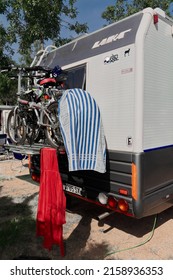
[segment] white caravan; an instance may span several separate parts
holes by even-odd
[[[62,154],[59,164],[65,190],[70,194],[86,199],[113,210],[138,218],[158,213],[173,205],[173,21],[160,9],[147,8],[140,12],[90,34],[80,37],[73,41],[52,51],[43,57],[39,65],[53,67],[58,65],[68,72],[67,88],[83,88],[93,96],[100,108],[107,145],[107,171],[104,175],[91,171],[68,172],[68,165]]]

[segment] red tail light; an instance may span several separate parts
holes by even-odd
[[[110,196],[108,198],[107,205],[112,208],[116,208],[117,204],[117,201],[114,197]]]
[[[129,206],[126,200],[122,199],[121,198],[118,202],[118,208],[123,212],[127,212],[129,208]]]

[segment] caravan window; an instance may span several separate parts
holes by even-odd
[[[66,82],[66,88],[80,88],[85,90],[86,88],[86,65],[82,65],[74,68],[68,69],[65,70],[68,72],[68,78]]]

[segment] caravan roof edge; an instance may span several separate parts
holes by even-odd
[[[100,28],[90,33],[87,33],[83,35],[77,37],[73,39],[69,42],[61,46],[60,46],[56,49],[51,51],[52,52],[56,52],[57,49],[59,49],[63,48],[63,47],[71,44],[74,43],[79,40],[84,38],[85,37],[86,37],[101,31],[101,30],[109,28],[114,25],[118,24],[126,20],[136,16],[142,13],[143,13],[144,10],[147,10],[145,9],[143,10],[138,12],[134,14],[124,18],[118,21],[112,23],[106,26]],[[149,9],[154,10],[151,8],[146,8]]]

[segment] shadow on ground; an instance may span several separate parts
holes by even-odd
[[[36,221],[33,217],[31,206],[28,205],[30,201],[34,199],[39,193],[34,194],[24,199],[23,203],[14,203],[12,198],[4,196],[0,198],[0,259],[8,260],[13,259],[17,259],[21,260],[28,259],[49,259],[47,260],[55,259],[89,259],[91,255],[91,259],[103,259],[103,256],[107,249],[107,244],[97,244],[91,245],[86,252],[85,248],[91,229],[91,217],[80,217],[76,220],[74,220],[74,229],[66,240],[64,240],[66,253],[65,257],[63,258],[60,255],[60,251],[57,246],[53,247],[53,250],[49,251],[42,247],[42,238],[36,238]],[[75,223],[78,219],[79,222],[76,227]],[[98,256],[97,252],[104,252]],[[72,224],[69,220],[69,224],[72,225]],[[4,186],[0,186],[0,189]],[[67,223],[68,225],[68,218]]]
[[[141,219],[137,219],[130,217],[124,215],[120,213],[114,213],[112,214],[106,218],[100,221],[98,221],[98,226],[103,227],[104,223],[105,224],[109,227],[107,230],[108,231],[115,228],[137,237],[139,238],[150,232],[152,229],[156,215],[145,217]],[[85,201],[77,200],[79,199],[74,198],[72,201],[71,210],[73,213],[77,213],[78,215],[85,216],[96,219],[97,221],[98,216],[105,212],[104,211],[103,208],[95,205],[91,205],[91,204]],[[165,223],[173,217],[173,207],[171,207],[163,212],[158,214],[156,228],[160,227],[161,225]]]
[[[64,233],[70,232],[68,236],[64,239],[66,253],[64,258],[61,257],[59,248],[55,246],[52,251],[48,251],[42,247],[42,239],[36,237],[36,222],[30,205],[29,204],[39,193],[34,193],[23,200],[23,203],[15,203],[11,197],[0,197],[0,259],[46,259],[50,260],[57,259],[71,260],[88,259],[93,260],[95,259],[100,260],[104,259],[105,255],[110,249],[109,244],[106,240],[106,233],[110,230],[116,228],[127,233],[135,236],[139,238],[152,231],[154,220],[154,216],[148,217],[138,220],[119,214],[113,214],[100,222],[98,220],[98,232],[105,223],[108,227],[107,231],[103,232],[105,235],[105,241],[100,244],[100,242],[93,242],[90,238],[92,228],[91,225],[93,218],[96,222],[98,216],[103,213],[103,209],[95,205],[92,205],[84,201],[80,201],[75,198],[72,201],[70,208],[70,212],[67,211],[67,222],[64,228]],[[160,226],[172,218],[173,208],[171,208],[159,214],[156,227]],[[2,187],[0,185],[0,193]]]

